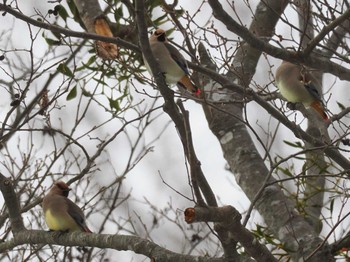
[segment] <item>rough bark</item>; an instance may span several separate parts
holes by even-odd
[[[243,104],[228,104],[219,106],[221,110],[210,109],[205,110],[210,128],[219,140],[224,153],[224,157],[228,162],[237,182],[241,187],[251,201],[256,200],[255,207],[264,218],[266,223],[271,230],[283,243],[287,249],[291,250],[292,256],[296,261],[311,254],[322,242],[317,233],[308,223],[305,219],[294,210],[294,203],[283,194],[280,187],[276,184],[265,187],[260,196],[256,199],[256,192],[260,191],[261,187],[266,185],[266,182],[272,182],[273,180],[263,160],[259,154],[244,123],[241,121],[243,112]],[[262,1],[258,6],[256,12],[255,19],[250,28],[257,35],[266,41],[270,38],[281,13],[286,6],[287,2],[275,1]],[[253,48],[249,43],[242,43],[234,59],[232,71],[235,74],[229,74],[231,81],[235,83],[239,82],[242,86],[247,86],[255,72],[257,63],[262,52]],[[226,24],[221,18],[228,16],[217,1],[209,0],[209,4],[212,6],[214,16]],[[324,261],[325,258],[331,261],[332,257],[327,246],[312,257],[310,261]],[[269,23],[265,23],[265,19],[269,19]],[[230,97],[238,97],[234,93]]]

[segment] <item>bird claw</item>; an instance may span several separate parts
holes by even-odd
[[[166,77],[166,72],[160,72],[159,75],[162,75],[165,79]]]
[[[77,247],[77,250],[81,253],[86,253],[90,250],[88,248],[84,247]]]
[[[291,110],[296,110],[297,106],[297,103],[289,102],[287,102],[287,108],[289,108]]]

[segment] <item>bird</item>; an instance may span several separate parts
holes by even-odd
[[[68,198],[69,191],[71,190],[65,182],[59,181],[53,184],[50,190],[43,199],[42,206],[46,223],[51,231],[59,231],[66,232],[79,231],[91,233],[93,232],[88,228],[86,224],[85,217],[82,210],[73,202]]]
[[[187,63],[185,59],[177,49],[167,41],[166,32],[162,29],[158,29],[150,36],[149,41],[150,47],[154,57],[159,64],[161,70],[165,77],[167,84],[177,84],[184,88],[192,93],[197,96],[200,94],[200,89],[191,81]],[[143,58],[147,69],[152,76],[152,72],[149,65],[144,56]]]
[[[320,95],[321,87],[320,83],[310,71],[303,67],[286,61],[283,61],[281,65],[277,68],[276,72],[275,77],[276,84],[282,96],[289,102],[295,103],[299,102],[303,104],[306,108],[312,107],[324,120],[328,120],[328,116],[325,112],[325,109]]]

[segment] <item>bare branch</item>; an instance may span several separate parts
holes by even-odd
[[[214,16],[225,24],[227,28],[241,37],[252,47],[258,50],[263,51],[270,55],[283,60],[289,61],[293,63],[302,63],[312,68],[321,70],[332,74],[338,77],[343,80],[350,80],[350,70],[343,67],[326,59],[320,58],[319,55],[311,55],[307,57],[303,57],[300,53],[293,54],[275,47],[269,44],[265,41],[257,37],[247,29],[236,22],[225,12],[222,6],[218,1],[214,0],[210,0],[208,1],[212,8]]]
[[[176,262],[180,261],[187,262],[200,261],[217,262],[226,261],[225,258],[212,258],[186,255],[178,254],[161,247],[153,242],[140,237],[124,235],[113,235],[86,233],[78,232],[61,234],[57,238],[57,234],[36,230],[28,230],[24,232],[22,231],[17,234],[15,238],[7,242],[0,244],[0,251],[3,252],[6,250],[25,244],[49,244],[65,246],[95,247],[103,249],[108,248],[119,250],[131,250],[138,254],[142,254],[157,261],[172,262]]]
[[[333,31],[336,27],[340,25],[344,22],[350,18],[350,9],[348,9],[348,10],[334,20],[326,26],[324,26],[317,36],[312,39],[312,40],[308,42],[307,46],[302,52],[302,56],[305,57],[306,57],[311,54],[311,53],[316,47],[319,42],[323,40],[326,35]]]
[[[263,245],[261,245],[251,232],[246,229],[240,222],[241,218],[241,214],[232,206],[225,206],[223,207],[203,207],[187,208],[185,211],[185,218],[186,222],[190,223],[199,222],[217,222],[215,228],[223,227],[224,229],[229,231],[231,235],[236,241],[240,242],[245,249],[245,251],[257,261],[261,261],[268,262],[277,261],[268,249]]]
[[[66,36],[75,37],[84,39],[99,40],[104,42],[113,43],[125,48],[138,52],[139,52],[139,48],[135,45],[129,42],[123,40],[118,37],[108,37],[96,34],[91,33],[79,32],[63,28],[59,26],[48,24],[31,18],[21,13],[16,11],[10,7],[4,4],[0,4],[0,11],[4,11],[12,15],[17,18],[37,27],[49,30],[53,32],[62,34]]]
[[[18,199],[11,181],[7,178],[4,175],[0,174],[0,189],[4,198],[8,211],[10,220],[11,222],[11,228],[15,236],[20,232],[25,230],[22,217],[20,211],[20,207]]]

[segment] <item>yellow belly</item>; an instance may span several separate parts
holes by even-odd
[[[68,215],[66,217],[54,216],[50,210],[47,210],[45,213],[45,220],[50,230],[59,231],[67,231],[65,230],[74,231],[81,231],[81,229],[72,218]]]

